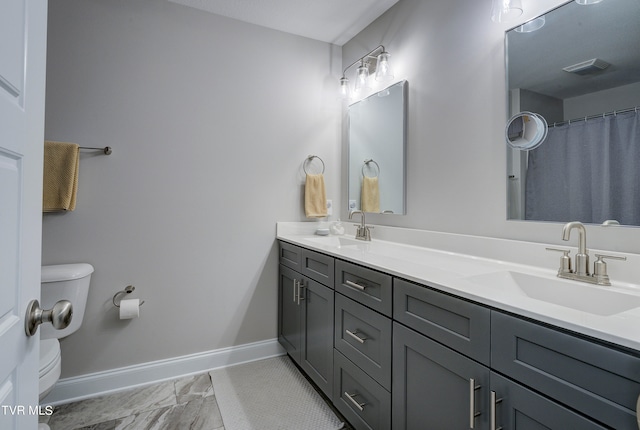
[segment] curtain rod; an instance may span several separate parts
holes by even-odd
[[[577,118],[566,121],[559,122],[555,122],[551,125],[547,126],[550,128],[567,124],[571,124],[572,122],[585,121],[590,119],[603,118],[606,116],[610,116],[633,111],[638,112],[638,106],[634,107],[605,113]]]

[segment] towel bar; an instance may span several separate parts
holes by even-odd
[[[104,147],[84,147],[80,146],[79,148],[81,149],[94,150],[98,150],[103,151],[105,155],[109,155],[112,154],[112,148],[108,146]]]

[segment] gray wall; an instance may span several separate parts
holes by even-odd
[[[407,215],[367,215],[367,222],[403,227],[561,244],[561,224],[506,220],[506,152],[503,134],[507,115],[505,82],[504,31],[562,4],[564,0],[524,1],[525,13],[517,22],[497,24],[490,20],[491,1],[443,0],[401,0],[385,14],[343,46],[343,64],[349,64],[382,43],[391,54],[396,78],[408,80],[408,85]],[[588,226],[588,247],[635,252],[640,252],[640,228],[607,228]],[[347,199],[347,185],[342,183],[343,201]]]
[[[327,165],[328,194],[342,218],[346,218],[347,185],[347,161],[335,92],[342,64],[349,64],[382,42],[391,54],[397,79],[409,79],[407,216],[367,215],[369,223],[560,244],[561,224],[506,221],[506,155],[503,133],[506,116],[503,36],[509,25],[490,22],[490,0],[403,0],[341,49],[156,0],[57,0],[50,3],[46,138],[115,147],[113,156],[82,155],[77,211],[43,218],[43,264],[86,261],[96,266],[85,321],[80,331],[63,341],[63,377],[77,375],[272,338],[276,335],[276,257],[274,239],[276,221],[303,220],[301,163],[308,154],[319,154]],[[588,246],[640,253],[640,229],[588,227]],[[147,301],[138,320],[120,322],[110,301],[115,291],[134,283],[137,295]],[[563,0],[528,1],[521,23],[560,4]]]
[[[276,337],[277,267],[274,226],[278,220],[304,220],[302,161],[310,154],[320,155],[326,163],[327,194],[340,211],[340,107],[334,92],[340,65],[340,48],[206,13],[162,0],[58,0],[50,2],[46,110],[46,139],[77,142],[84,146],[113,146],[112,156],[82,152],[77,211],[43,217],[43,265],[83,261],[95,265],[84,323],[79,331],[62,341],[63,378],[257,341]],[[145,300],[139,320],[120,321],[111,302],[113,294],[131,283],[136,287],[135,295]]]

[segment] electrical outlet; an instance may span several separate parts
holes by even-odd
[[[333,209],[332,200],[328,199],[327,202],[327,214],[328,216],[332,215],[333,211]]]

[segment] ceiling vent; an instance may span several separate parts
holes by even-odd
[[[590,60],[585,61],[563,68],[564,71],[580,75],[587,75],[593,73],[598,72],[607,68],[610,64],[598,58],[595,58]]]

